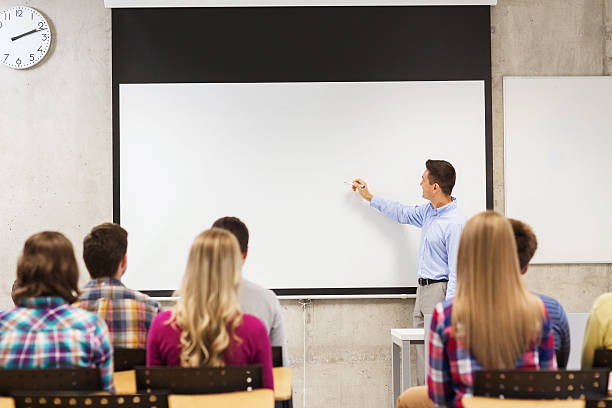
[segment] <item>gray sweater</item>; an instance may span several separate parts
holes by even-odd
[[[286,341],[280,304],[274,292],[250,281],[243,279],[239,289],[238,295],[241,308],[243,313],[254,315],[262,321],[268,331],[270,341],[272,346],[281,346],[283,354],[283,366],[289,366],[289,362],[287,350]]]

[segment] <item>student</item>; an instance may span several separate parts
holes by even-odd
[[[583,342],[581,358],[581,369],[587,369],[592,368],[595,350],[601,348],[612,349],[612,293],[607,293],[601,295],[595,300],[586,324]]]
[[[420,184],[423,198],[430,201],[425,205],[405,205],[387,200],[371,194],[365,181],[356,178],[353,183],[353,190],[358,192],[366,200],[370,202],[370,206],[377,209],[390,218],[402,224],[410,224],[422,229],[417,268],[418,284],[413,317],[413,327],[421,329],[424,325],[424,314],[431,314],[435,305],[445,299],[451,299],[455,294],[457,252],[462,229],[467,219],[457,205],[457,201],[451,195],[456,179],[455,169],[449,162],[442,160],[427,160]],[[416,348],[417,385],[425,384],[424,369],[424,346],[420,345]]]
[[[26,241],[17,266],[17,282],[13,296],[17,306],[0,314],[0,367],[5,369],[94,367],[100,369],[102,389],[114,393],[113,376],[112,348],[107,327],[103,320],[97,315],[72,306],[78,292],[78,269],[72,245],[66,237],[58,232],[45,231],[32,236]]]
[[[267,328],[272,346],[278,346],[282,347],[283,355],[282,354],[283,365],[288,366],[289,364],[286,342],[280,304],[274,292],[243,278],[238,291],[238,297],[241,309],[243,313],[251,314],[259,318]],[[249,232],[246,226],[239,218],[233,217],[224,217],[216,220],[211,227],[224,229],[229,231],[238,239],[243,260],[246,260],[248,250]]]
[[[147,366],[156,366],[162,365],[190,367],[261,364],[264,388],[274,389],[270,340],[265,325],[254,316],[241,313],[237,297],[237,290],[241,280],[242,258],[238,242],[233,234],[225,230],[214,228],[202,233],[195,238],[191,248],[181,286],[178,293],[180,297],[172,311],[162,312],[155,318],[150,329],[147,347]]]
[[[92,280],[84,287],[76,305],[91,312],[97,313],[105,320],[108,326],[113,346],[123,348],[145,348],[147,334],[153,319],[161,309],[158,303],[145,294],[127,288],[120,282],[127,269],[127,232],[121,226],[111,223],[104,223],[93,228],[83,241],[83,257]]]
[[[555,350],[557,359],[557,366],[560,368],[566,368],[570,351],[570,335],[568,319],[564,309],[558,301],[550,297],[539,294],[535,294],[541,299],[545,306],[551,321],[554,335]],[[520,268],[523,275],[527,272],[529,263],[537,248],[537,240],[535,234],[530,226],[518,220],[513,219],[509,219],[512,226],[517,247]]]
[[[520,278],[516,246],[511,226],[506,218],[494,212],[488,211],[477,215],[468,221],[462,233],[458,254],[457,271],[458,281],[456,297],[437,304],[432,317],[429,344],[429,361],[428,386],[409,389],[398,399],[398,407],[429,406],[462,407],[461,397],[472,394],[473,372],[482,369],[555,369],[554,342],[551,324],[542,301],[525,288]],[[423,400],[426,387],[430,401]]]

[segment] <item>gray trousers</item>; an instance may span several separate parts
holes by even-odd
[[[447,286],[447,282],[441,282],[423,286],[417,285],[417,293],[413,316],[413,328],[424,328],[424,314],[432,314],[435,305],[445,299]],[[425,385],[425,364],[424,345],[416,345],[416,385]],[[426,342],[430,339],[425,339]]]

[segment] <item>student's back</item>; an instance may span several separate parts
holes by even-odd
[[[8,369],[15,368],[57,368],[94,367],[100,369],[103,389],[107,391],[113,391],[112,356],[112,349],[107,328],[103,320],[95,314],[69,305],[76,300],[78,276],[78,269],[71,244],[62,234],[55,232],[42,232],[31,237],[27,240],[21,257],[18,264],[17,283],[13,296],[17,306],[0,314],[0,367]]]
[[[160,313],[155,319],[150,330],[147,347],[147,365],[179,365],[185,367],[190,367],[258,364],[262,366],[262,381],[265,388],[273,389],[272,361],[270,341],[265,326],[255,317],[241,312],[237,297],[237,289],[241,279],[242,259],[237,239],[230,232],[216,228],[202,232],[194,241],[188,257],[186,270],[178,293],[180,297],[172,311]]]
[[[587,369],[592,368],[595,350],[599,348],[603,348],[612,349],[612,293],[607,293],[601,295],[595,300],[586,324],[581,359],[581,365],[582,369]]]
[[[153,319],[161,309],[158,303],[145,294],[125,287],[120,280],[127,268],[127,232],[117,224],[105,223],[93,228],[83,241],[83,257],[92,279],[82,290],[79,300],[75,305],[97,314],[104,319],[108,326],[114,347],[129,348],[142,348],[146,346],[147,334]]]
[[[430,365],[428,379],[429,396],[436,405],[462,407],[461,398],[472,394],[473,372],[479,369],[522,369],[555,368],[554,343],[550,320],[542,301],[527,290],[520,279],[519,266],[514,238],[510,224],[505,217],[493,212],[487,212],[476,215],[468,221],[462,233],[457,260],[457,293],[454,299],[444,301],[436,306],[432,318],[430,338]]]
[[[289,366],[289,361],[282,314],[280,304],[274,292],[246,279],[242,279],[238,292],[239,301],[242,312],[253,315],[262,321],[268,331],[270,339],[271,345],[282,347],[282,358],[284,366]],[[246,262],[248,252],[249,232],[247,227],[238,217],[223,217],[218,219],[213,223],[212,227],[226,230],[232,233],[238,241],[244,262]]]

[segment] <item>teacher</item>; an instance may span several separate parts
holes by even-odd
[[[449,162],[442,160],[427,160],[420,184],[423,197],[430,202],[423,205],[407,205],[387,200],[371,194],[365,181],[361,179],[354,179],[352,189],[356,191],[374,207],[390,218],[402,224],[410,224],[422,229],[418,258],[418,281],[417,294],[413,316],[413,326],[421,329],[424,325],[424,314],[432,314],[436,304],[455,295],[456,283],[456,268],[458,248],[462,229],[466,221],[466,217],[457,206],[456,199],[451,195],[456,179],[456,171]],[[424,346],[417,346],[417,385],[425,385],[424,366]]]

